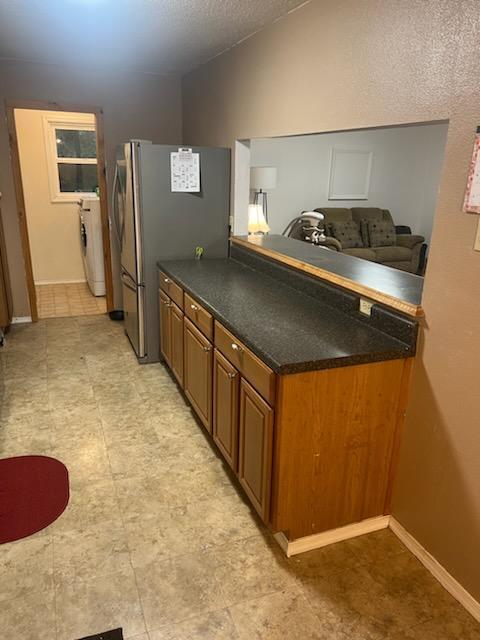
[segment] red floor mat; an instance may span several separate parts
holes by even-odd
[[[60,516],[67,506],[69,498],[69,482],[67,468],[58,460],[44,456],[20,456],[0,460],[0,543],[6,543],[26,537],[41,530],[49,525]]]

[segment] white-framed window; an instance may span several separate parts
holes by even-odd
[[[82,196],[95,195],[95,191],[98,186],[96,133],[94,117],[88,114],[77,114],[73,116],[67,114],[60,116],[44,116],[44,127],[50,190],[52,202],[75,202]]]

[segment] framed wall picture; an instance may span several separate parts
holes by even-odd
[[[464,202],[463,211],[469,213],[473,213],[480,214],[480,127],[477,127],[472,157],[470,164],[467,180],[467,184]]]
[[[369,195],[370,181],[373,159],[373,151],[363,149],[341,148],[331,148],[328,194],[328,200],[367,200]]]

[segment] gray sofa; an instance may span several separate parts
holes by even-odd
[[[395,227],[390,211],[385,209],[366,207],[342,208],[327,208],[321,207],[314,210],[322,213],[325,217],[325,232],[328,237],[335,238],[340,244],[339,250],[346,254],[368,260],[413,273],[419,272],[420,258],[424,256],[426,247],[423,236],[410,234],[408,227]]]

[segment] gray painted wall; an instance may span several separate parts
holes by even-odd
[[[374,206],[389,209],[396,224],[405,224],[411,226],[413,232],[423,235],[430,242],[437,194],[443,160],[448,124],[435,124],[304,136],[255,139],[251,140],[251,166],[277,166],[277,187],[268,193],[269,224],[273,233],[281,233],[291,219],[303,211],[323,206],[331,207]],[[361,149],[374,151],[368,200],[328,200],[328,188],[330,169],[331,148]]]

